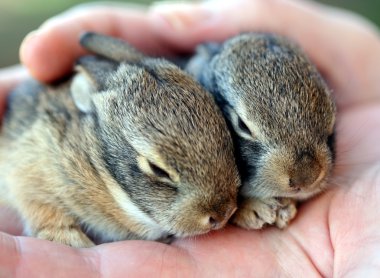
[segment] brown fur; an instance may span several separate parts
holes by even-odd
[[[234,220],[238,224],[247,228],[261,228],[264,223],[276,223],[275,215],[289,215],[289,221],[295,214],[295,205],[289,205],[289,200],[277,200],[277,198],[306,199],[318,193],[325,188],[325,181],[331,171],[334,155],[334,141],[335,106],[328,88],[318,72],[298,46],[283,37],[272,34],[247,33],[235,37],[221,44],[211,44],[200,47],[197,53],[187,66],[187,70],[199,80],[214,96],[223,110],[232,132],[238,152],[237,157],[243,184],[241,192],[242,202]],[[284,226],[282,222],[278,226]]]
[[[223,227],[236,208],[237,191],[240,181],[233,154],[233,143],[222,115],[214,101],[194,80],[168,61],[148,58],[139,53],[131,63],[123,60],[117,61],[93,57],[85,57],[79,61],[78,72],[73,79],[56,87],[40,85],[34,81],[24,84],[15,90],[10,97],[8,111],[0,138],[0,190],[11,205],[15,207],[24,218],[29,233],[40,238],[51,240],[78,247],[87,247],[93,245],[86,233],[103,242],[127,239],[141,239],[164,240],[169,235],[180,236],[195,235]],[[114,57],[123,57],[108,54],[105,45],[112,45],[112,51],[130,51],[130,47],[113,39],[93,34],[89,34],[82,39],[82,44],[88,48],[99,43],[100,47],[95,47],[99,55]]]

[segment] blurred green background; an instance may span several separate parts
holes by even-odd
[[[18,63],[18,49],[21,42],[26,34],[35,29],[47,19],[52,16],[65,10],[77,4],[91,1],[77,0],[0,0],[0,67],[3,67]],[[351,10],[363,15],[380,26],[380,0],[319,0],[321,2]],[[118,1],[121,2],[132,2],[146,4],[153,2],[152,0],[133,0],[131,1]]]

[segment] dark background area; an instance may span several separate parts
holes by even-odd
[[[18,50],[21,42],[25,35],[39,26],[48,18],[80,3],[91,2],[98,2],[96,1],[72,0],[52,0],[48,1],[44,0],[0,0],[0,68],[18,63]],[[320,0],[319,2],[325,3],[350,10],[363,15],[380,26],[380,0]],[[118,1],[121,2],[131,2],[143,4],[150,4],[152,0],[133,0],[131,1]],[[105,1],[100,1],[104,3]]]

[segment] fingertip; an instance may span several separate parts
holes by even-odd
[[[84,52],[79,46],[72,43],[72,41],[66,40],[64,35],[60,32],[59,28],[55,28],[53,33],[51,29],[44,29],[33,32],[26,37],[22,43],[20,49],[20,58],[22,63],[26,66],[33,77],[43,82],[51,82],[61,77],[71,71],[74,60]]]
[[[156,45],[153,41],[154,39],[149,29],[148,22],[145,12],[134,9],[120,9],[116,7],[112,7],[94,6],[95,7],[79,8],[71,10],[52,18],[48,20],[36,31],[27,36],[22,43],[20,49],[20,58],[22,62],[28,69],[33,77],[43,82],[49,82],[54,81],[69,73],[72,70],[75,60],[87,52],[79,44],[80,36],[85,32],[94,32],[121,37],[127,37],[130,42],[138,45],[145,44],[145,48],[152,48]],[[125,28],[122,26],[132,26],[136,28]]]
[[[23,229],[23,225],[19,215],[14,209],[5,205],[0,202],[0,231],[8,234],[17,236],[22,235]]]

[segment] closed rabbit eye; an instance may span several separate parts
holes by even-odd
[[[247,135],[252,136],[252,134],[248,127],[242,120],[239,116],[238,119],[238,128],[239,128],[241,132],[245,133]]]
[[[335,132],[334,132],[328,136],[326,142],[334,158],[335,154],[335,145],[336,143]]]
[[[156,176],[160,178],[162,178],[166,179],[171,180],[171,178],[169,174],[164,170],[156,165],[150,162],[149,161],[149,166],[151,169],[152,173]]]
[[[153,185],[157,185],[161,187],[165,187],[175,191],[177,191],[176,184],[180,183],[179,182],[179,176],[176,171],[167,169],[168,167],[161,161],[160,166],[153,162],[149,161],[146,157],[140,155],[136,157],[138,167],[143,173],[149,177]],[[157,162],[160,162],[159,158]],[[165,168],[162,167],[166,166]]]

